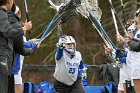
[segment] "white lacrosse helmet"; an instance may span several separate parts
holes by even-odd
[[[76,42],[74,38],[71,36],[65,36],[66,41],[65,41],[64,45],[65,44],[73,43],[74,45],[74,49],[69,49],[65,48],[67,52],[71,53],[75,53],[76,46]]]
[[[131,31],[132,33],[135,29],[136,31],[135,23],[132,24],[132,25],[127,28],[127,30]]]
[[[71,36],[65,36],[66,42],[65,40],[66,45],[68,43],[74,43],[74,44],[76,48],[76,43],[74,38]]]
[[[136,12],[136,16],[140,16],[140,10],[139,8]]]

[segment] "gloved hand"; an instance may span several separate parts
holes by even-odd
[[[41,43],[40,39],[33,38],[35,39],[31,39],[30,42],[31,42],[35,45],[33,47],[37,46],[35,47],[38,48],[39,48]]]
[[[59,47],[64,47],[64,45],[63,45],[66,41],[66,39],[63,35],[61,38],[60,36],[58,43],[57,43]]]
[[[117,50],[116,52],[116,56],[119,60],[120,62],[125,63],[126,61],[127,51],[123,50]]]
[[[119,58],[119,61],[122,63],[126,63],[126,57],[121,57],[123,58]]]
[[[117,59],[118,58],[122,58],[123,57],[119,49],[118,51],[117,49],[116,54]]]
[[[82,71],[81,75],[82,79],[86,79],[87,77],[87,72],[86,74],[87,68],[88,67],[84,67],[82,70]]]

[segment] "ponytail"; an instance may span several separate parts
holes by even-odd
[[[7,2],[7,0],[0,0],[0,6],[3,5],[5,5]]]

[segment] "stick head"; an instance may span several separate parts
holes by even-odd
[[[89,14],[89,11],[92,16],[96,16],[99,21],[101,18],[102,12],[98,5],[98,1],[96,0],[92,1],[94,0],[81,0],[81,5],[80,6],[76,8],[77,12],[78,12],[83,16],[86,18],[88,18]]]

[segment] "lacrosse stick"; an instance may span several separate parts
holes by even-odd
[[[29,16],[28,10],[27,1],[25,0],[24,1],[25,13],[27,22],[29,22],[30,21]],[[31,31],[29,31],[29,34],[31,34]]]
[[[119,21],[123,29],[125,36],[127,36],[127,32],[125,27],[122,21],[115,10],[111,1],[112,0],[109,0],[109,4],[111,9],[112,10]]]

